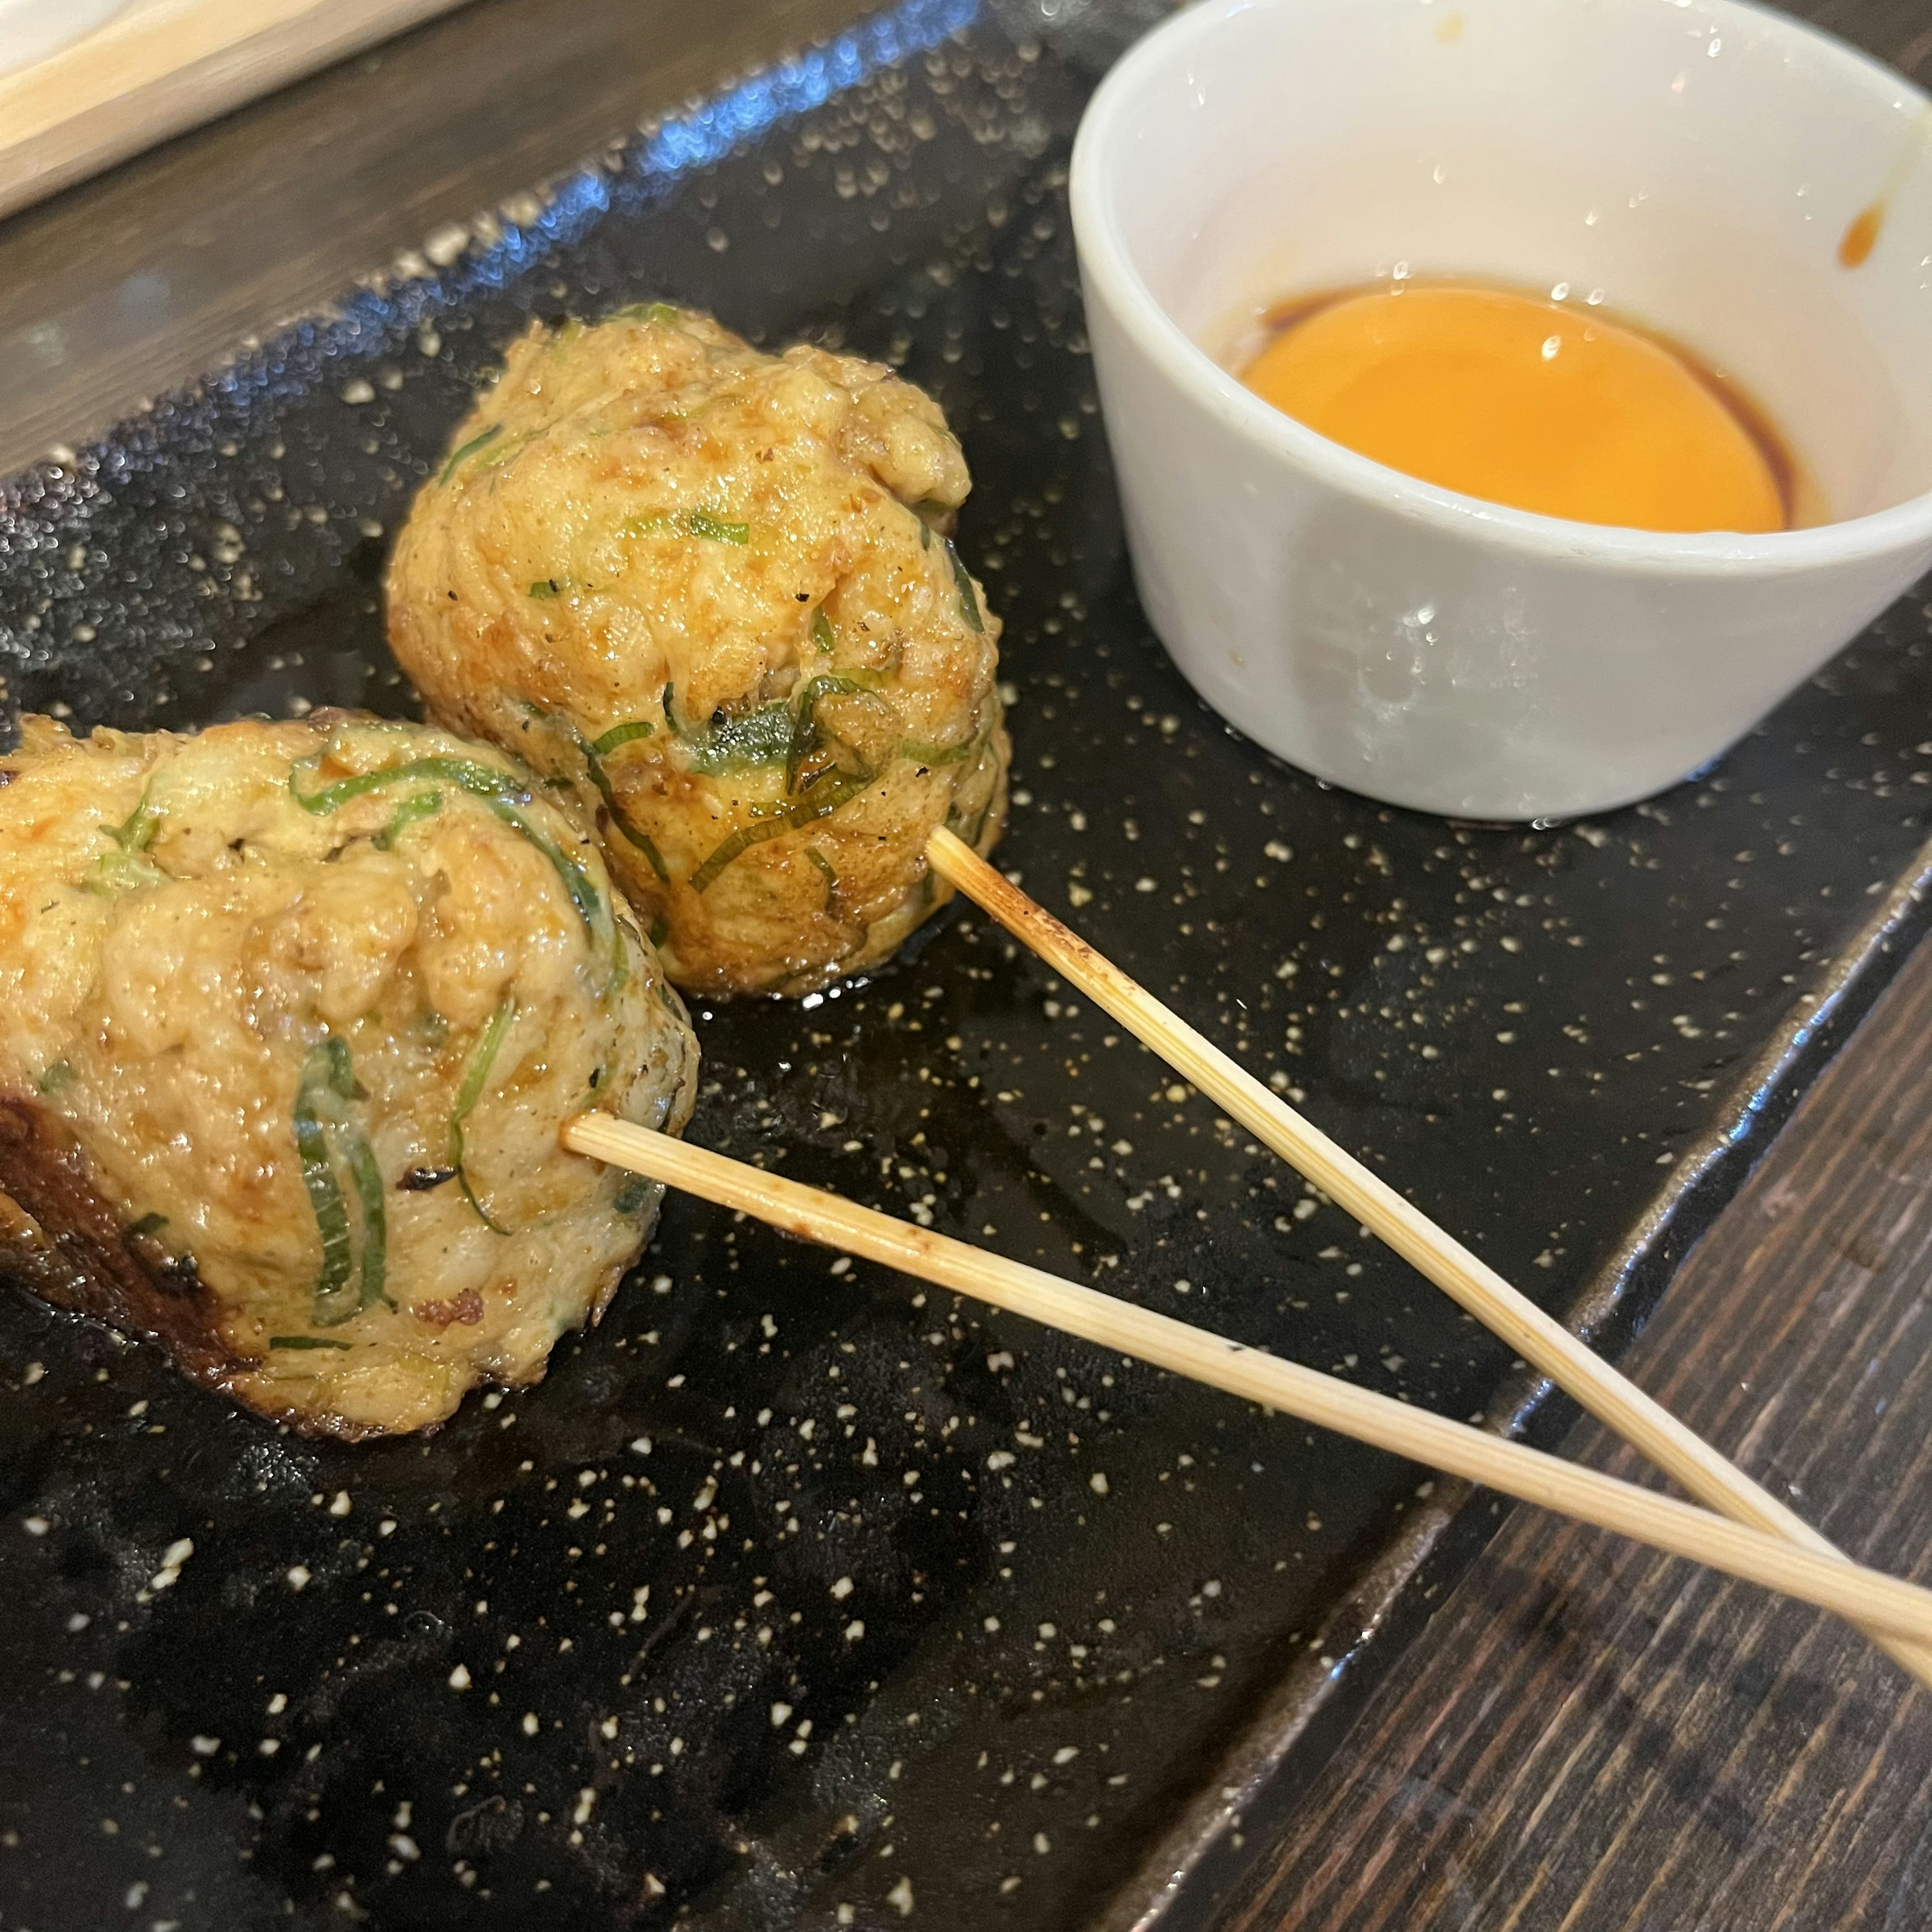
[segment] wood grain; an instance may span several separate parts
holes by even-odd
[[[39,199],[176,134],[461,3],[463,0],[148,0],[51,57],[0,80],[0,214]]]
[[[1838,1629],[1590,1532],[1517,1513],[1461,1581],[1379,1690],[1246,1888],[1219,1922],[1228,1932],[1807,1932],[1826,1927],[1920,1928],[1932,1923],[1932,1699]],[[1862,1559],[1922,1576],[1932,1563],[1932,950],[1922,946],[1689,1264],[1624,1365],[1636,1378]],[[1567,1453],[1633,1478],[1642,1467],[1591,1422],[1574,1432]]]
[[[721,81],[846,26],[866,10],[861,0],[476,0],[470,5],[0,222],[0,475],[18,468],[58,444],[79,445],[136,410],[149,397],[210,371],[286,321],[324,309],[362,274],[385,268],[448,222],[461,222],[554,176]]]

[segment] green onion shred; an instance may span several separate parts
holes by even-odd
[[[741,547],[749,544],[751,529],[748,523],[728,520],[712,512],[695,508],[686,514],[686,526],[692,534],[700,538]]]
[[[954,577],[962,616],[968,628],[975,633],[982,633],[985,627],[972,580],[952,543],[948,539],[946,547]]]
[[[311,1049],[304,1066],[294,1107],[294,1130],[303,1178],[320,1235],[323,1261],[314,1288],[313,1319],[317,1327],[334,1327],[352,1319],[386,1296],[386,1208],[380,1174],[366,1136],[350,1112],[349,1102],[364,1097],[355,1078],[347,1042],[332,1034]],[[335,1168],[338,1157],[349,1171],[359,1201],[361,1243],[359,1262],[352,1238],[347,1208]]]
[[[568,716],[532,706],[526,708],[545,725],[566,738],[584,760],[592,782],[616,826],[628,842],[641,852],[662,883],[669,884],[668,870],[653,839],[630,819],[618,799],[602,760],[605,753],[625,744],[651,735],[654,728],[645,721],[634,721],[617,726],[594,742],[587,742]]]
[[[685,734],[692,770],[708,776],[722,775],[758,766],[776,764],[785,759],[794,734],[794,723],[788,704],[779,702],[764,705],[739,717],[728,716],[701,734]]]
[[[653,736],[655,728],[649,721],[640,719],[628,721],[615,726],[592,742],[590,749],[601,758],[631,742]]]
[[[348,777],[308,793],[302,789],[303,778],[313,774],[322,760],[320,754],[292,766],[289,780],[290,793],[305,810],[318,815],[330,814],[353,800],[394,784],[422,779],[448,783],[482,802],[492,814],[537,848],[553,866],[597,950],[609,951],[614,963],[613,989],[622,979],[624,954],[616,922],[586,870],[518,809],[530,802],[530,791],[515,776],[476,761],[436,754]]]
[[[478,1102],[517,1011],[514,996],[506,994],[485,1024],[464,1068],[450,1118],[447,1160],[455,1168],[464,1196],[484,1225],[500,1236],[511,1232],[494,1220],[478,1198],[465,1166],[464,1123]]]
[[[808,680],[800,694],[797,716],[790,731],[786,754],[786,789],[788,794],[796,790],[800,767],[818,743],[819,735],[815,713],[820,699],[826,695],[857,694],[864,691],[866,686],[854,679],[826,674]]]
[[[439,485],[447,484],[458,466],[469,458],[493,441],[502,433],[502,425],[499,423],[492,424],[456,448],[448,459],[437,479]]]
[[[706,858],[692,875],[690,884],[694,892],[702,894],[731,863],[753,847],[830,815],[869,787],[877,774],[865,772],[846,776],[826,773],[809,785],[799,802],[784,813],[736,829]]]
[[[388,824],[375,835],[371,842],[379,850],[392,850],[404,831],[412,824],[435,814],[442,808],[442,799],[441,793],[433,790],[411,794],[400,801]]]
[[[162,814],[151,806],[152,778],[132,814],[119,826],[100,825],[98,829],[113,840],[114,849],[100,857],[86,883],[92,890],[103,892],[135,890],[162,883],[166,876],[146,854],[160,826]]]

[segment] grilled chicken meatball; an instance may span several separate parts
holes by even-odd
[[[929,832],[944,823],[985,850],[1004,827],[1008,748],[996,682],[998,625],[946,536],[970,482],[960,449],[932,400],[879,366],[802,346],[770,357],[699,314],[655,304],[591,326],[534,330],[512,347],[502,380],[465,421],[402,532],[388,581],[391,645],[438,716],[570,783],[605,836],[608,859],[680,986],[709,993],[804,993],[883,962],[949,893],[922,856]]]
[[[657,1191],[559,1148],[560,1123],[586,1106],[676,1132],[689,1115],[698,1054],[682,1007],[616,899],[589,833],[509,760],[430,728],[320,715],[307,722],[231,724],[190,737],[101,731],[81,742],[46,718],[28,718],[0,769],[0,1263],[52,1300],[158,1340],[190,1378],[306,1432],[350,1438],[436,1424],[476,1383],[536,1380],[557,1337],[599,1314],[650,1229]]]

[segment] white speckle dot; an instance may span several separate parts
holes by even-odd
[[[770,1708],[770,1723],[774,1729],[782,1729],[793,1714],[793,1706],[781,1701],[774,1702]]]
[[[468,229],[458,224],[449,224],[436,229],[424,243],[422,253],[437,268],[448,267],[458,258],[469,243]]]
[[[865,1634],[865,1625],[862,1620],[854,1619],[844,1628],[844,1634],[845,1640],[849,1642],[855,1642],[862,1638]]]
[[[986,1633],[991,1634],[998,1633],[1001,1627],[1000,1619],[996,1616],[988,1616],[983,1619],[982,1628]]]
[[[1057,1766],[1063,1766],[1070,1762],[1079,1754],[1079,1747],[1064,1746],[1057,1749],[1053,1756],[1052,1762]]]
[[[836,1599],[842,1600],[852,1594],[854,1586],[852,1579],[848,1575],[842,1576],[830,1588],[830,1593]]]
[[[49,1520],[35,1514],[24,1519],[22,1527],[28,1534],[38,1538],[46,1536],[51,1526]]]
[[[1108,1479],[1105,1472],[1096,1471],[1089,1477],[1089,1489],[1097,1496],[1105,1496],[1109,1493],[1110,1486]]]
[[[345,1489],[336,1492],[329,1505],[328,1512],[332,1516],[340,1518],[346,1516],[351,1513],[352,1505],[350,1494]]]
[[[909,1878],[902,1876],[886,1895],[887,1902],[893,1906],[902,1916],[910,1916],[914,1910],[914,1890]]]
[[[459,1664],[450,1672],[448,1681],[449,1688],[456,1691],[466,1690],[471,1687],[472,1681],[470,1675],[466,1666]]]
[[[343,402],[353,406],[371,403],[375,398],[375,392],[373,386],[367,380],[358,377],[345,386],[340,393]]]
[[[1036,1855],[1045,1856],[1049,1853],[1051,1849],[1050,1840],[1044,1832],[1035,1834],[1032,1840],[1034,1850]]]
[[[291,1567],[286,1574],[287,1583],[292,1589],[299,1591],[305,1587],[311,1580],[311,1572],[304,1566],[298,1564]]]
[[[526,1736],[536,1736],[540,1730],[540,1721],[534,1712],[526,1712],[521,1720],[521,1729]]]
[[[269,1715],[279,1715],[287,1708],[288,1700],[286,1694],[278,1692],[269,1700],[267,1707]]]
[[[190,1748],[197,1756],[212,1757],[220,1748],[220,1738],[212,1736],[198,1734],[190,1738]]]

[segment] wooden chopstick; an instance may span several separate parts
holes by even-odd
[[[1839,1554],[1821,1555],[1688,1504],[1409,1406],[1071,1282],[605,1114],[585,1114],[566,1123],[560,1135],[565,1147],[748,1214],[800,1238],[862,1256],[1239,1396],[1826,1609],[1860,1624],[1922,1642],[1932,1639],[1932,1592],[1858,1566]]]
[[[1828,1539],[1768,1492],[1241,1066],[1010,881],[956,836],[942,828],[933,832],[926,850],[934,870],[991,915],[1261,1140],[1695,1498],[1727,1516],[1820,1556],[1840,1556]],[[1932,1652],[1866,1628],[1866,1634],[1915,1680],[1932,1687]]]

